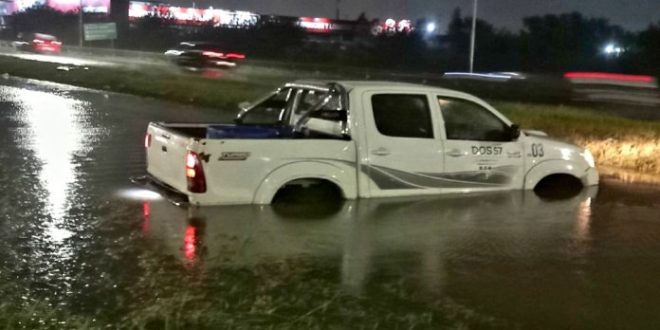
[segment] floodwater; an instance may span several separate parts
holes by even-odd
[[[600,187],[584,190],[580,195],[564,200],[544,200],[529,192],[395,199],[380,199],[300,205],[209,207],[194,209],[179,208],[128,181],[131,176],[144,174],[143,134],[148,121],[227,121],[229,117],[198,109],[135,97],[8,78],[0,86],[0,295],[0,328],[188,328],[535,328],[655,328],[660,321],[660,187],[604,179]]]

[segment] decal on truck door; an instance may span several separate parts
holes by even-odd
[[[489,156],[493,155],[496,156],[501,155],[503,151],[503,147],[501,146],[488,146],[480,145],[478,146],[471,146],[471,150],[473,155],[484,156]]]
[[[241,161],[245,160],[249,157],[250,153],[248,152],[222,152],[220,157],[217,159],[220,161]]]
[[[464,188],[487,187],[494,187],[505,186],[509,184],[513,175],[517,169],[516,166],[505,166],[493,167],[488,171],[472,171],[448,173],[412,173],[380,166],[361,165],[361,171],[374,181],[379,188],[384,190],[397,189],[416,189],[439,188]]]

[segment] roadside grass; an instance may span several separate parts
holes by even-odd
[[[587,148],[593,153],[599,166],[629,170],[643,174],[660,175],[660,122],[654,121],[643,121],[627,119],[600,113],[594,109],[582,107],[503,102],[494,102],[495,106],[504,114],[523,128],[545,131],[551,136],[560,138]]]
[[[96,319],[67,314],[60,309],[43,302],[25,302],[15,303],[5,301],[0,304],[0,329],[75,329],[84,330],[101,329],[106,328],[102,325],[97,323]]]
[[[250,100],[272,89],[277,83],[269,80],[253,82],[247,82],[232,80],[206,78],[199,75],[183,74],[156,69],[152,70],[134,70],[129,68],[99,67],[82,67],[26,60],[5,56],[0,56],[0,74],[6,74],[35,79],[55,82],[102,90],[125,93],[168,100],[181,103],[185,103],[221,109],[236,109],[236,104],[242,101]],[[57,67],[69,67],[68,71],[61,70]]]
[[[148,69],[105,67],[91,67],[87,69],[71,66],[69,71],[58,70],[59,64],[25,60],[6,56],[0,56],[0,73],[109,91],[139,95],[233,112],[239,102],[252,100],[292,77],[282,74],[270,74],[247,68],[239,74],[231,71],[220,72],[221,77],[209,78],[201,75],[187,74],[155,67]],[[503,113],[523,127],[545,131],[551,136],[566,140],[590,149],[596,158],[599,165],[629,170],[645,174],[660,175],[660,122],[626,119],[598,111],[594,108],[543,104],[507,102],[494,102],[495,106]]]
[[[289,259],[280,261],[266,260],[247,266],[243,266],[215,261],[206,267],[184,263],[163,254],[168,248],[155,245],[143,251],[138,265],[144,273],[131,282],[129,289],[123,292],[124,296],[114,298],[122,304],[102,307],[93,312],[73,311],[69,304],[51,304],[41,301],[20,299],[15,291],[11,296],[14,300],[0,302],[0,329],[74,329],[81,330],[104,329],[318,329],[370,328],[415,329],[470,329],[512,328],[507,322],[468,308],[438,293],[430,296],[414,279],[391,281],[386,278],[375,279],[358,294],[339,285],[337,270],[334,266],[342,263],[338,260]]]
[[[495,107],[509,118],[523,127],[545,131],[551,135],[569,138],[574,137],[588,137],[594,139],[607,139],[611,138],[620,139],[638,137],[652,139],[660,137],[660,122],[634,120],[614,116],[610,114],[600,113],[593,108],[572,106],[506,102],[492,102]]]

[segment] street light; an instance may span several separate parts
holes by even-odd
[[[430,22],[426,24],[426,31],[429,35],[430,34],[434,32],[436,28],[436,24],[434,22]]]
[[[79,0],[79,13],[78,17],[79,29],[79,47],[83,47],[84,32],[83,29],[83,1],[81,0]]]
[[[603,54],[604,52],[606,56],[620,56],[625,50],[624,48],[614,43],[608,43],[603,49]]]
[[[476,32],[476,28],[477,10],[478,0],[474,0],[473,8],[472,23],[471,35],[470,46],[469,70],[470,73],[473,73],[474,66],[475,44]]]

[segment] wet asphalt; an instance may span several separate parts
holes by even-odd
[[[6,78],[0,81],[0,264],[0,327],[9,328],[424,328],[453,327],[484,328],[655,328],[660,320],[660,186],[634,185],[605,178],[600,186],[565,200],[545,200],[529,192],[395,199],[381,199],[301,205],[209,207],[194,209],[176,207],[152,192],[131,184],[128,178],[144,174],[143,134],[149,121],[228,122],[231,115],[171,103],[56,84]]]

